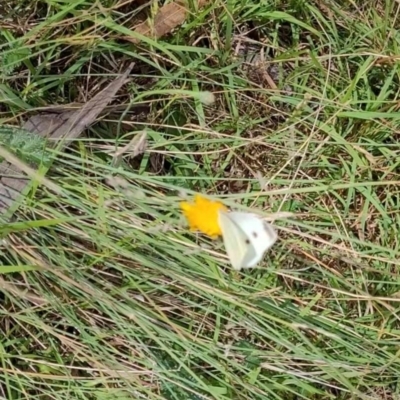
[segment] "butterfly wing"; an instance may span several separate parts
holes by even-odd
[[[239,270],[246,266],[246,259],[253,259],[256,255],[253,247],[248,239],[246,234],[231,216],[232,213],[221,211],[219,213],[219,224],[221,228],[226,252],[234,269]]]
[[[247,252],[243,259],[241,268],[249,268],[253,267],[261,261],[266,251],[273,246],[278,237],[276,231],[272,226],[261,219],[258,215],[250,213],[240,212],[231,212],[229,214],[230,220],[238,226],[244,236],[250,243],[250,247],[252,251]]]

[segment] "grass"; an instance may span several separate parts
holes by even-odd
[[[2,225],[0,395],[7,399],[264,399],[400,399],[399,252],[400,211],[399,192],[399,39],[398,2],[269,0],[262,2],[233,0],[215,2],[195,13],[177,30],[156,42],[150,38],[136,45],[125,38],[134,37],[131,28],[152,10],[129,1],[13,1],[6,3],[0,34],[1,81],[0,86],[0,119],[5,123],[18,123],[41,108],[87,100],[134,60],[132,79],[115,103],[130,105],[145,101],[151,108],[144,114],[114,112],[100,120],[64,154],[60,155],[47,177],[57,184],[64,196],[58,196],[43,186],[31,191],[11,223]],[[198,192],[219,198],[232,208],[257,209],[260,213],[291,212],[294,216],[275,221],[280,239],[258,268],[236,274],[230,269],[221,243],[187,231],[179,210],[179,201]],[[277,73],[267,70],[278,88],[269,87],[254,64],[246,68],[236,52],[250,41],[268,56]],[[142,131],[147,132],[147,150],[139,156],[112,157]],[[217,99],[211,106],[183,93],[210,89]]]

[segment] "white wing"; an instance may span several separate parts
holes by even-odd
[[[221,228],[226,252],[234,269],[239,270],[246,266],[247,259],[253,259],[256,255],[255,251],[245,232],[241,228],[231,217],[231,213],[220,211],[219,214],[219,224]]]
[[[238,226],[245,237],[250,243],[253,251],[247,253],[243,259],[241,268],[249,268],[253,267],[261,261],[266,251],[273,246],[278,237],[276,232],[272,226],[264,221],[256,214],[241,212],[231,212],[228,214],[230,220],[237,226]]]

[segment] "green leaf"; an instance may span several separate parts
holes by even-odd
[[[37,270],[37,266],[33,265],[0,265],[0,274],[7,274],[19,272],[26,272],[30,271]]]
[[[44,164],[46,165],[50,163],[52,158],[50,152],[46,150],[47,139],[18,127],[7,125],[2,125],[0,128],[0,144],[18,156],[24,161],[30,164]]]

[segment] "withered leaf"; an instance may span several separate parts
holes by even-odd
[[[30,118],[24,125],[24,129],[28,130],[41,136],[51,138],[60,150],[64,149],[71,141],[81,135],[84,130],[93,123],[102,111],[114,97],[117,92],[125,82],[133,66],[133,63],[120,77],[111,82],[108,86],[86,103],[79,109],[75,111],[69,111],[59,114],[39,114]],[[9,219],[18,207],[19,201],[29,187],[28,185],[30,181],[20,167],[7,161],[0,162],[0,212],[3,220]]]
[[[152,23],[145,21],[135,27],[134,32],[135,32],[148,37],[159,38],[171,32],[175,28],[184,22],[188,13],[190,12],[188,4],[183,0],[166,4],[160,8]],[[140,42],[140,38],[126,37],[127,40],[136,43]],[[208,0],[198,0],[198,6],[199,8],[208,3]]]

